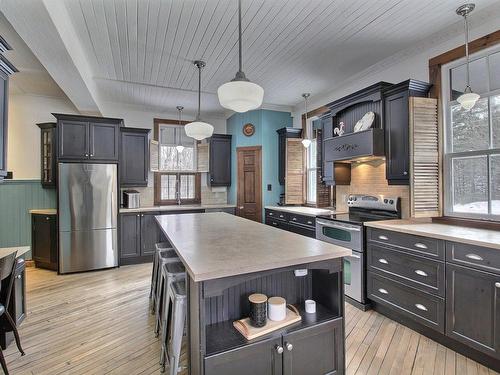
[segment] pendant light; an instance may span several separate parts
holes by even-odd
[[[241,113],[251,110],[259,108],[263,102],[264,91],[262,87],[249,81],[242,70],[242,37],[241,14],[241,0],[238,0],[239,38],[239,69],[234,79],[233,80],[222,85],[217,89],[219,101],[222,107]]]
[[[469,48],[468,44],[469,34],[468,15],[475,9],[475,4],[470,3],[460,6],[456,11],[456,13],[464,18],[465,36],[465,42],[466,64],[466,87],[463,94],[457,98],[458,103],[462,106],[463,109],[468,110],[474,107],[474,106],[480,97],[478,94],[473,92],[470,86],[470,69]]]
[[[200,115],[201,109],[201,71],[206,65],[204,61],[198,60],[194,61],[194,65],[198,68],[199,77],[198,94],[198,109],[197,116],[195,121],[189,123],[184,126],[185,131],[186,135],[197,140],[201,140],[212,136],[214,130],[213,126],[205,122],[201,121]]]
[[[305,106],[305,130],[306,136],[302,141],[302,145],[306,148],[308,148],[310,146],[311,142],[311,140],[307,138],[307,118],[308,114],[307,107],[307,101],[310,95],[310,93],[303,93],[302,96],[304,98]]]
[[[178,143],[176,147],[176,149],[178,153],[182,153],[184,149],[184,146],[182,145],[180,137],[179,138]],[[176,107],[179,113],[179,126],[183,125],[182,124],[181,115],[182,117],[182,110],[185,108],[182,106],[178,106]]]

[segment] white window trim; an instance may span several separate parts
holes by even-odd
[[[451,161],[453,158],[485,155],[500,154],[500,148],[476,151],[460,152],[447,152],[451,149],[451,138],[449,134],[451,128],[449,112],[449,104],[458,104],[458,101],[450,101],[450,70],[466,63],[466,58],[464,57],[444,65],[441,68],[441,92],[442,98],[441,102],[443,125],[442,124],[443,135],[442,140],[443,144],[442,148],[443,166],[443,211],[445,216],[469,219],[474,219],[494,221],[500,221],[500,215],[490,214],[481,214],[454,212],[452,208],[453,206],[453,193],[454,195]],[[500,52],[500,46],[496,45],[470,55],[470,62],[495,53]],[[489,91],[490,80],[488,80],[488,92],[481,94],[481,98],[500,95],[500,89]],[[488,171],[488,205],[491,206],[491,196],[490,171]],[[490,109],[489,120],[491,125],[491,107]]]
[[[309,151],[310,150],[306,149],[306,164],[305,168],[306,178],[306,205],[317,205],[317,193],[314,200],[314,201],[308,199],[309,197],[310,183],[316,183],[317,179],[311,182],[309,176],[309,171],[313,169],[309,167]],[[307,118],[306,125],[306,135],[312,142],[316,142],[318,140],[315,138],[310,138],[313,134],[313,121],[318,117]],[[319,173],[319,167],[317,164],[316,168],[316,174]],[[316,149],[317,151],[317,144]],[[317,155],[316,158],[317,160]]]

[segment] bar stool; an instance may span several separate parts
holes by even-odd
[[[162,338],[164,335],[164,330],[168,327],[170,322],[169,317],[170,301],[167,297],[169,288],[171,283],[177,281],[184,280],[186,276],[184,265],[178,261],[176,262],[167,262],[161,265],[160,279],[157,288],[157,302],[156,316],[155,333],[158,338],[160,330],[162,330]]]
[[[187,307],[186,284],[185,280],[171,282],[167,298],[172,302],[172,322],[164,341],[162,339],[162,370],[160,371],[164,372],[166,359],[168,358],[170,367],[170,375],[176,375],[180,369],[179,366],[183,336],[186,322]]]
[[[159,253],[163,250],[172,249],[169,243],[165,242],[160,242],[155,244],[155,252],[153,256],[153,265],[151,281],[150,294],[149,296],[151,299],[154,294],[155,286],[157,278],[158,262]]]
[[[180,260],[177,255],[175,251],[171,248],[165,248],[157,251],[156,258],[156,266],[153,270],[153,274],[154,280],[152,284],[152,292],[153,296],[151,312],[153,315],[156,311],[158,306],[160,306],[159,299],[161,297],[161,293],[158,289],[159,284],[161,279],[161,268],[163,264],[174,262],[179,262]]]

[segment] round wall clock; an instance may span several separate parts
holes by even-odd
[[[252,136],[255,132],[255,128],[253,124],[249,123],[248,123],[244,125],[242,130],[244,135],[247,136]]]

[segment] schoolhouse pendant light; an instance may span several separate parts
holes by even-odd
[[[464,108],[462,109],[469,110],[474,107],[480,96],[479,94],[473,92],[470,86],[470,69],[469,48],[468,44],[469,40],[469,34],[468,15],[475,9],[475,4],[471,3],[460,6],[456,11],[456,13],[464,18],[465,38],[466,67],[466,87],[463,94],[457,98],[458,103]]]
[[[241,113],[249,111],[260,107],[263,101],[264,91],[262,87],[249,81],[242,70],[242,41],[241,10],[241,0],[238,0],[239,33],[239,69],[234,79],[220,86],[217,91],[219,100],[222,107]]]
[[[184,149],[184,147],[181,142],[181,140],[179,137],[178,143],[176,147],[176,149],[178,153],[182,153]],[[179,115],[179,126],[181,126],[182,110],[185,108],[182,106],[178,106],[175,108],[177,108]]]
[[[198,110],[196,120],[185,125],[184,130],[185,128],[186,135],[197,140],[201,140],[212,136],[214,130],[213,126],[207,123],[202,121],[200,116],[201,110],[201,70],[206,66],[205,62],[200,60],[195,60],[194,64],[198,69],[199,76],[198,95]]]
[[[305,122],[306,126],[304,130],[305,130],[306,135],[304,139],[302,141],[302,145],[306,148],[308,148],[310,146],[311,142],[311,140],[307,138],[307,118],[308,114],[307,107],[307,101],[310,95],[310,93],[303,93],[302,96],[304,98],[305,106]]]

